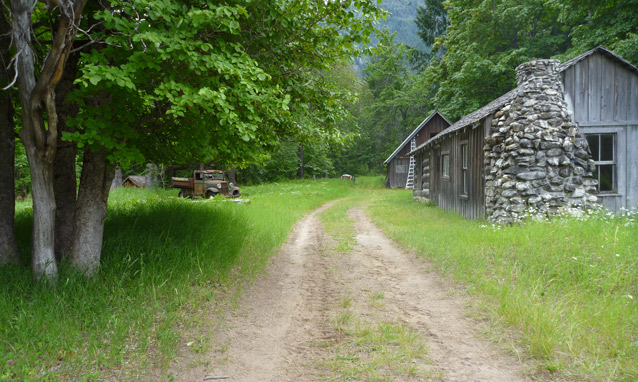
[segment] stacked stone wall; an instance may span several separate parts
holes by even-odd
[[[553,215],[563,208],[587,209],[597,207],[595,193],[596,180],[591,177],[595,168],[586,139],[581,136],[577,125],[572,122],[563,95],[563,87],[557,69],[559,60],[537,60],[520,65],[517,69],[518,90],[514,99],[495,112],[485,147],[486,212],[488,219],[501,223],[517,221],[530,208]]]

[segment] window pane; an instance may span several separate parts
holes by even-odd
[[[591,151],[592,155],[592,160],[597,161],[599,161],[599,135],[586,135],[586,138],[589,144],[589,147]]]
[[[611,134],[600,135],[600,161],[614,161],[614,136]]]
[[[462,145],[462,158],[463,168],[467,168],[468,166],[468,146],[466,145]]]
[[[469,171],[465,170],[463,172],[463,192],[466,196],[469,192],[469,187],[468,176],[468,172]]]
[[[449,155],[443,155],[443,160],[442,162],[443,168],[442,170],[443,176],[449,176],[449,164],[450,166],[449,159]]]
[[[599,179],[599,191],[614,191],[614,177],[613,179],[614,171],[614,165],[598,165]]]

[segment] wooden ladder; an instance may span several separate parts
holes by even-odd
[[[411,155],[409,161],[409,168],[408,172],[406,185],[405,188],[408,189],[414,189],[414,177],[415,163],[415,159],[414,155]],[[416,140],[414,137],[411,141],[411,151],[415,150],[416,148]]]

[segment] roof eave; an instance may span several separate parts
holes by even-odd
[[[447,123],[451,125],[448,119],[441,113],[437,110],[435,110],[415,128],[412,132],[384,162],[384,164],[387,164],[394,159],[394,158],[405,146],[432,118],[437,114],[443,118]]]

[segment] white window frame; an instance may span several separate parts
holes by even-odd
[[[586,132],[584,137],[591,136],[598,136],[598,146],[597,150],[599,158],[591,158],[593,159],[597,169],[596,171],[598,184],[596,187],[598,193],[616,194],[618,191],[618,169],[617,160],[618,134],[611,131],[604,131],[600,132]],[[603,165],[612,165],[612,189],[601,191],[600,188],[600,172],[599,168]],[[612,160],[607,160],[605,161],[599,160],[602,149],[602,141],[600,137],[603,135],[610,135],[613,137]],[[592,151],[590,146],[590,152]]]

